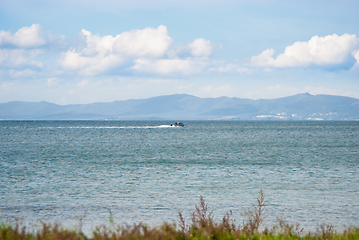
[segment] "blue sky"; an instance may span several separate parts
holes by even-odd
[[[270,99],[302,93],[339,95],[359,98],[359,4],[357,0],[326,1],[306,0],[291,1],[277,0],[221,0],[146,1],[142,0],[125,1],[119,0],[54,0],[50,1],[40,0],[27,1],[23,0],[0,1],[0,102],[17,101],[46,101],[62,104],[102,102],[153,97],[154,96],[184,93],[202,97],[218,97],[223,96],[256,99]]]

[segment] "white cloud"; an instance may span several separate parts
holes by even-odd
[[[47,79],[48,86],[49,85],[51,85],[55,84],[56,80],[57,82],[57,78],[55,77],[51,77]]]
[[[359,39],[354,35],[344,34],[340,36],[334,34],[323,37],[314,36],[307,42],[295,42],[293,45],[286,47],[284,53],[280,54],[275,58],[273,58],[274,53],[274,49],[267,49],[260,54],[251,58],[251,64],[255,66],[264,67],[274,67],[278,68],[285,67],[305,67],[310,65],[327,66],[332,66],[344,64],[352,57],[352,53],[359,44]]]
[[[144,72],[154,74],[159,74],[164,75],[172,73],[178,73],[186,75],[199,73],[207,64],[206,62],[196,60],[192,59],[161,59],[157,60],[147,59],[137,59],[135,65],[131,68],[140,72]]]
[[[200,91],[201,92],[200,95],[207,97],[218,97],[230,95],[232,89],[231,85],[228,84],[217,87],[214,87],[211,85],[206,86],[201,88]]]
[[[33,58],[44,52],[40,50],[35,50],[15,49],[0,49],[0,66],[11,67],[29,66],[42,67],[43,65],[41,62],[33,60]]]
[[[113,47],[115,52],[130,57],[152,57],[154,58],[163,56],[168,49],[172,43],[171,39],[168,35],[167,28],[161,25],[157,29],[151,28],[146,28],[142,30],[134,30],[127,32],[121,34],[116,36]]]
[[[13,89],[15,84],[13,83],[15,82],[2,82],[0,86],[0,89],[3,90],[8,90]]]
[[[120,57],[114,54],[106,54],[106,52],[99,52],[94,56],[87,56],[85,50],[83,54],[79,53],[74,50],[70,50],[67,52],[62,54],[62,58],[61,62],[63,67],[67,70],[80,70],[80,73],[86,75],[95,75],[106,71],[113,67],[120,65],[123,61]]]
[[[41,46],[45,44],[46,44],[46,40],[42,37],[42,29],[41,25],[37,24],[34,24],[30,27],[24,27],[20,29],[14,34],[10,32],[4,31],[0,31],[0,45],[6,45],[8,44],[16,46],[22,48],[32,48]]]
[[[199,39],[195,39],[192,43],[189,44],[189,49],[190,47],[192,56],[197,57],[208,57],[212,54],[212,50],[213,46],[211,42],[210,41],[203,38],[197,38]]]
[[[60,53],[60,59],[51,59],[48,62],[56,62],[60,65],[53,64],[46,69],[52,69],[53,72],[59,72],[59,70],[64,70],[68,73],[78,73],[84,75],[91,76],[105,74],[112,72],[131,71],[136,74],[137,72],[164,75],[169,74],[194,74],[203,70],[207,63],[207,59],[212,53],[213,44],[208,40],[201,38],[196,39],[191,43],[184,47],[180,47],[172,46],[172,40],[168,34],[167,27],[162,25],[155,28],[145,28],[141,30],[136,29],[124,32],[115,36],[110,35],[100,36],[92,33],[84,29],[80,32],[80,37],[77,46],[73,45]],[[16,71],[28,69],[30,66],[43,67],[43,64],[35,58],[42,53],[47,61],[50,58],[48,53],[61,50],[72,42],[66,40],[64,36],[53,35],[47,31],[45,35],[40,24],[34,24],[30,27],[24,27],[20,29],[15,33],[0,30],[0,67],[11,68],[17,67]],[[179,50],[181,52],[178,57]]]
[[[224,64],[218,63],[217,66],[210,68],[209,71],[224,73],[238,73],[242,74],[246,73],[249,74],[253,72],[253,70],[249,68],[241,66],[241,65],[231,63],[229,64]]]
[[[187,46],[187,52],[196,57],[178,57],[174,48],[170,49],[172,41],[168,34],[166,27],[162,25],[156,28],[146,28],[142,30],[134,30],[122,33],[114,37],[110,35],[101,37],[83,29],[81,33],[85,41],[85,45],[77,49],[71,49],[62,54],[61,64],[65,70],[76,70],[85,75],[95,75],[105,73],[111,69],[117,68],[121,70],[126,70],[131,69],[135,72],[164,75],[171,74],[183,74],[185,75],[198,73],[203,70],[207,64],[206,59],[212,52],[212,46],[211,42],[202,38],[197,39]]]
[[[9,71],[9,75],[14,78],[29,77],[34,76],[37,72],[34,71],[30,69],[24,69],[26,70],[14,71],[16,70],[11,70]]]
[[[215,44],[210,41],[203,38],[199,38],[186,45],[176,46],[172,46],[165,53],[168,58],[194,58],[192,57],[199,58],[206,58],[210,57],[212,53],[214,48],[218,49],[222,49],[222,44]]]
[[[77,84],[78,87],[83,88],[88,86],[89,84],[89,80],[85,79],[83,80]]]
[[[38,24],[33,24],[29,27],[25,27],[21,28],[15,33],[7,31],[0,31],[0,68],[11,69],[7,73],[12,77],[23,77],[36,74],[35,73],[32,68],[31,73],[29,67],[44,68],[43,60],[45,59],[51,61],[53,56],[58,57],[54,54],[48,54],[58,51],[65,46],[65,37],[60,35],[53,35],[49,32],[44,32],[42,26]],[[57,68],[53,64],[50,68]]]
[[[102,37],[98,36],[99,35],[94,35],[89,31],[88,31],[84,29],[81,32],[82,34],[86,40],[86,47],[80,50],[83,56],[94,56],[98,54],[100,54],[104,55],[112,51],[113,46],[115,39],[116,38],[110,35]]]
[[[72,49],[62,54],[62,58],[61,63],[64,68],[70,70],[80,70],[81,74],[93,75],[105,72],[110,69],[116,67],[120,67],[125,62],[137,58],[142,57],[157,58],[163,56],[168,49],[172,42],[171,38],[168,35],[166,26],[160,26],[157,28],[146,28],[142,30],[134,30],[120,34],[114,37],[110,35],[102,37],[95,35],[88,31],[82,29],[82,33],[86,40],[86,47],[77,50]]]
[[[352,67],[358,69],[359,67],[359,49],[357,50],[355,50],[352,54],[353,56],[356,60],[356,62],[354,66]]]

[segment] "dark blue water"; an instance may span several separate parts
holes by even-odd
[[[201,194],[218,220],[231,209],[238,224],[246,218],[241,214],[254,204],[261,188],[264,192],[266,203],[265,212],[268,216],[264,225],[273,227],[278,217],[290,223],[298,223],[307,230],[314,230],[322,224],[331,224],[338,230],[352,225],[359,226],[359,122],[241,122],[193,121],[187,122],[185,127],[170,127],[171,122],[160,121],[5,121],[0,121],[0,213],[1,220],[20,219],[23,224],[32,227],[40,221],[59,222],[68,227],[79,227],[82,218],[83,229],[88,235],[97,225],[109,223],[109,210],[113,214],[115,223],[137,223],[141,221],[153,225],[158,225],[164,221],[176,222],[179,210],[189,220]]]

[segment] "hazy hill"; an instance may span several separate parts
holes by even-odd
[[[17,101],[5,103],[0,103],[0,119],[7,120],[99,120],[107,119],[138,120],[162,119],[173,120],[211,120],[215,119],[252,120],[334,120],[359,120],[359,99],[339,96],[323,95],[311,95],[306,93],[282,98],[266,100],[254,100],[235,98],[222,97],[218,98],[200,98],[185,94],[181,94],[162,96],[145,99],[118,101],[106,103],[77,104],[67,105],[59,105],[47,102],[23,102]]]

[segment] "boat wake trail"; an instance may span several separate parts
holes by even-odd
[[[44,127],[42,128],[49,129],[147,129],[166,128],[174,128],[177,126],[173,125],[160,125],[156,126],[83,126],[65,127],[60,127],[62,126],[56,127]]]

